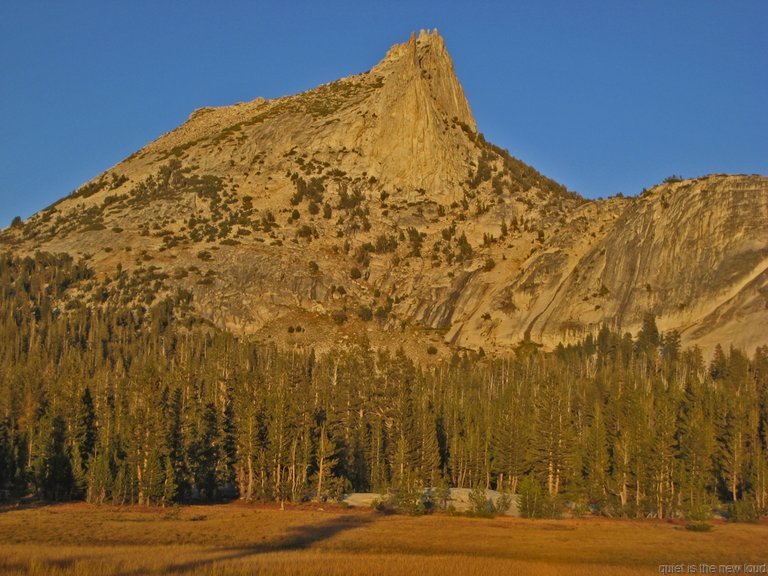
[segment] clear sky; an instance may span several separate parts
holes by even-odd
[[[444,37],[481,132],[491,141],[586,197],[635,194],[674,173],[689,178],[710,173],[768,173],[768,2],[761,0],[559,0],[476,2],[431,1],[202,1],[134,0],[63,1],[3,0],[0,4],[0,227],[17,215],[27,218],[185,120],[197,107],[287,95],[373,67],[392,44],[405,41],[413,30],[437,27]]]

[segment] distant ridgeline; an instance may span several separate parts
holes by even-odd
[[[237,339],[194,317],[187,292],[156,301],[151,268],[119,273],[107,283],[98,281],[91,270],[68,257],[39,254],[32,258],[0,256],[0,492],[7,500],[34,493],[43,499],[154,505],[233,497],[263,501],[334,497],[349,491],[391,491],[407,495],[429,486],[489,488],[520,494],[522,511],[530,516],[593,512],[613,515],[702,518],[723,509],[736,519],[752,519],[768,511],[768,347],[758,348],[752,360],[736,349],[718,350],[708,368],[697,349],[681,350],[676,332],[659,334],[650,315],[637,337],[604,330],[578,344],[543,353],[533,345],[521,346],[512,357],[492,360],[473,353],[456,354],[450,361],[419,368],[403,353],[374,352],[364,339],[317,358],[312,351],[285,350]]]

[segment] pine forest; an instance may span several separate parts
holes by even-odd
[[[724,343],[707,363],[697,348],[682,350],[677,332],[659,333],[650,314],[637,334],[619,333],[606,328],[576,344],[545,352],[529,341],[505,358],[490,359],[481,352],[458,351],[449,359],[419,366],[403,352],[374,351],[365,339],[321,353],[306,349],[284,349],[233,337],[193,315],[188,292],[159,300],[152,291],[152,267],[97,280],[92,270],[68,256],[39,253],[33,257],[0,256],[0,496],[7,499],[33,495],[46,500],[85,500],[96,503],[155,505],[228,499],[296,502],[337,497],[348,492],[381,492],[405,498],[431,487],[434,495],[450,487],[497,490],[517,497],[524,516],[601,513],[610,516],[704,519],[716,511],[744,521],[768,512],[768,347],[759,347],[752,357]]]

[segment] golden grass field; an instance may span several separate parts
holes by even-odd
[[[68,504],[0,510],[0,574],[135,576],[154,573],[202,575],[290,574],[298,576],[366,574],[375,575],[446,574],[478,575],[623,575],[660,574],[659,565],[681,565],[685,574],[689,565],[712,564],[740,565],[768,563],[768,524],[714,524],[710,532],[690,532],[679,523],[598,519],[564,520],[528,520],[504,517],[489,519],[436,515],[417,517],[381,514],[370,510],[347,510],[334,507],[296,507],[232,505],[192,506],[174,510],[101,507],[84,504]]]

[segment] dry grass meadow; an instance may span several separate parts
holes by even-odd
[[[13,508],[0,510],[0,574],[131,576],[156,573],[195,575],[249,575],[253,574],[332,575],[366,574],[401,575],[419,574],[506,575],[621,575],[660,574],[659,565],[679,565],[688,574],[688,565],[713,564],[743,565],[768,563],[768,524],[714,524],[711,532],[689,532],[680,523],[594,519],[572,520],[528,520],[504,517],[489,519],[436,515],[419,517],[385,515],[372,511],[309,506],[280,508],[237,504],[187,507],[172,510],[99,507],[83,504],[66,504],[27,508]]]

